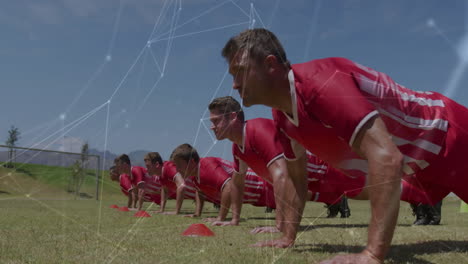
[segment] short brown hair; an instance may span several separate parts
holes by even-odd
[[[220,97],[216,98],[210,103],[208,107],[210,111],[217,110],[225,114],[232,112],[236,112],[238,117],[241,122],[243,122],[245,118],[243,110],[240,105],[238,101],[231,96],[223,96],[225,97]]]
[[[237,53],[239,51],[244,50],[248,52],[248,56],[256,61],[256,62],[264,60],[269,55],[274,55],[280,63],[282,63],[285,67],[290,68],[290,63],[287,58],[283,46],[275,35],[269,30],[262,28],[258,28],[254,29],[249,29],[242,32],[240,34],[229,39],[222,51],[222,56],[230,62]]]
[[[121,163],[125,163],[129,165],[131,165],[130,159],[128,155],[127,154],[123,154],[119,156],[114,160],[117,164],[117,162]]]
[[[145,160],[146,158],[150,159],[151,163],[153,164],[157,163],[162,164],[163,162],[161,157],[159,153],[157,152],[150,152],[145,155]]]
[[[171,155],[170,159],[173,161],[177,159],[181,159],[187,162],[188,162],[192,159],[193,159],[198,163],[200,159],[196,149],[191,146],[190,144],[186,143],[182,144],[175,148]]]

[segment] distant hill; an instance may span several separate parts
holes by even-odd
[[[76,160],[80,158],[80,155],[64,154],[60,153],[32,151],[16,150],[16,158],[14,162],[23,163],[39,164],[43,165],[54,166],[68,167],[72,165]],[[150,151],[143,150],[136,150],[138,151],[133,151],[128,154],[132,162],[132,165],[144,166],[143,156]],[[104,164],[104,169],[107,169],[113,165],[113,161],[118,155],[113,153],[109,151],[106,151],[105,156],[106,160]],[[89,154],[93,155],[97,155],[101,157],[101,162],[100,166],[102,167],[102,162],[104,159],[104,152],[96,149],[89,149]],[[97,158],[90,157],[88,164],[88,168],[93,169],[97,168]],[[8,151],[0,151],[0,162],[5,162],[8,158]]]

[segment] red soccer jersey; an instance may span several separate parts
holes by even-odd
[[[119,181],[121,190],[124,195],[128,196],[130,191],[134,188],[132,185],[131,179],[130,179],[129,175],[125,174],[121,174],[119,177]]]
[[[144,183],[144,176],[147,171],[146,168],[141,167],[137,166],[132,166],[130,172],[129,179],[130,177],[133,186],[138,186],[138,184],[143,183]]]
[[[177,186],[175,182],[175,177],[178,172],[175,165],[172,161],[165,161],[163,164],[162,173],[160,177],[160,181],[162,186],[167,188],[169,192],[169,198],[176,198]],[[195,185],[192,180],[186,178],[185,183],[185,190],[184,199],[195,199],[195,195],[196,189]]]
[[[221,192],[224,186],[231,178],[232,174],[234,171],[233,164],[227,161],[220,158],[212,157],[206,157],[200,159],[199,164],[199,174],[193,179],[192,179],[195,184],[197,189],[204,193],[206,199],[215,203],[220,203],[221,196]]]
[[[259,176],[271,183],[272,179],[268,170],[268,166],[277,159],[283,156],[283,149],[281,143],[278,139],[276,129],[273,120],[262,118],[256,118],[245,122],[244,126],[243,141],[242,147],[234,143],[232,149],[235,165],[235,170],[239,172],[239,160],[243,161]]]
[[[239,160],[244,161],[253,171],[272,184],[272,180],[268,170],[268,166],[277,159],[283,157],[283,150],[282,141],[289,141],[285,136],[277,132],[273,120],[260,118],[247,121],[244,127],[244,133],[243,138],[244,142],[243,147],[233,143],[233,154],[235,158],[235,167],[238,172],[239,168]],[[319,197],[321,193],[333,193],[334,197],[338,197],[344,194],[353,197],[361,192],[365,184],[365,177],[351,178],[334,169],[311,153],[307,153],[307,165],[308,189],[314,193],[314,201],[322,201]]]
[[[145,183],[145,193],[144,197],[146,201],[156,202],[154,203],[160,204],[161,199],[161,188],[160,177],[156,175],[150,175],[146,172],[143,179]]]
[[[405,174],[412,174],[427,167],[438,155],[444,143],[448,126],[446,118],[445,97],[437,93],[412,91],[396,83],[386,75],[343,58],[327,58],[294,65],[288,76],[290,83],[293,107],[291,116],[273,108],[273,116],[278,128],[322,159],[351,176],[365,176],[367,172],[367,161],[358,156],[351,148],[358,133],[364,124],[375,115],[379,115],[384,122],[395,143],[404,156],[404,163],[403,170]],[[293,157],[291,146],[285,146],[285,154],[289,157]]]

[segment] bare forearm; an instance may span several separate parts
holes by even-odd
[[[161,189],[161,194],[160,211],[163,212],[164,212],[166,204],[167,196],[166,192],[168,192],[164,189],[165,188]]]
[[[276,199],[277,203],[277,210],[280,209],[277,213],[277,222],[278,228],[282,231],[284,236],[292,240],[295,240],[299,224],[300,224],[305,203],[307,191],[307,186],[304,179],[303,181],[299,180],[295,181],[290,178],[286,178],[275,185],[275,190],[278,190]]]
[[[182,185],[181,187],[178,187],[176,195],[176,211],[175,209],[176,214],[179,214],[184,200],[185,189]]]
[[[142,210],[142,208],[144,200],[144,196],[145,192],[144,189],[139,189],[138,198],[138,210]]]
[[[369,163],[370,172],[369,177],[369,193],[371,204],[371,210],[372,214],[369,226],[368,235],[368,242],[367,249],[379,259],[383,259],[387,253],[389,249],[398,217],[400,201],[400,166],[397,165],[384,167]],[[380,168],[377,171],[376,167]]]
[[[204,199],[202,198],[200,194],[197,193],[196,198],[196,208],[195,215],[197,216],[201,216],[203,208],[204,203]]]

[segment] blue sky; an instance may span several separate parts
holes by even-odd
[[[58,0],[28,1],[5,1],[0,10],[0,26],[2,34],[0,44],[0,86],[2,97],[0,108],[0,141],[5,142],[9,127],[14,124],[23,133],[19,145],[78,151],[82,141],[88,141],[92,148],[120,153],[141,149],[159,151],[166,159],[175,146],[187,142],[195,145],[202,155],[219,156],[230,159],[230,144],[226,142],[213,143],[213,135],[207,131],[206,108],[212,97],[232,94],[231,77],[226,75],[227,65],[219,53],[228,38],[251,26],[266,27],[275,32],[284,45],[290,61],[296,63],[318,58],[337,56],[346,57],[390,75],[393,79],[411,89],[446,93],[463,105],[468,105],[468,72],[464,67],[468,60],[468,0],[440,1],[377,1],[343,0],[339,1],[293,0],[224,1],[220,0],[125,0]],[[246,110],[247,118],[270,117],[270,109],[257,106]],[[74,127],[73,122],[84,116],[83,120]],[[65,126],[66,138],[60,131]]]

